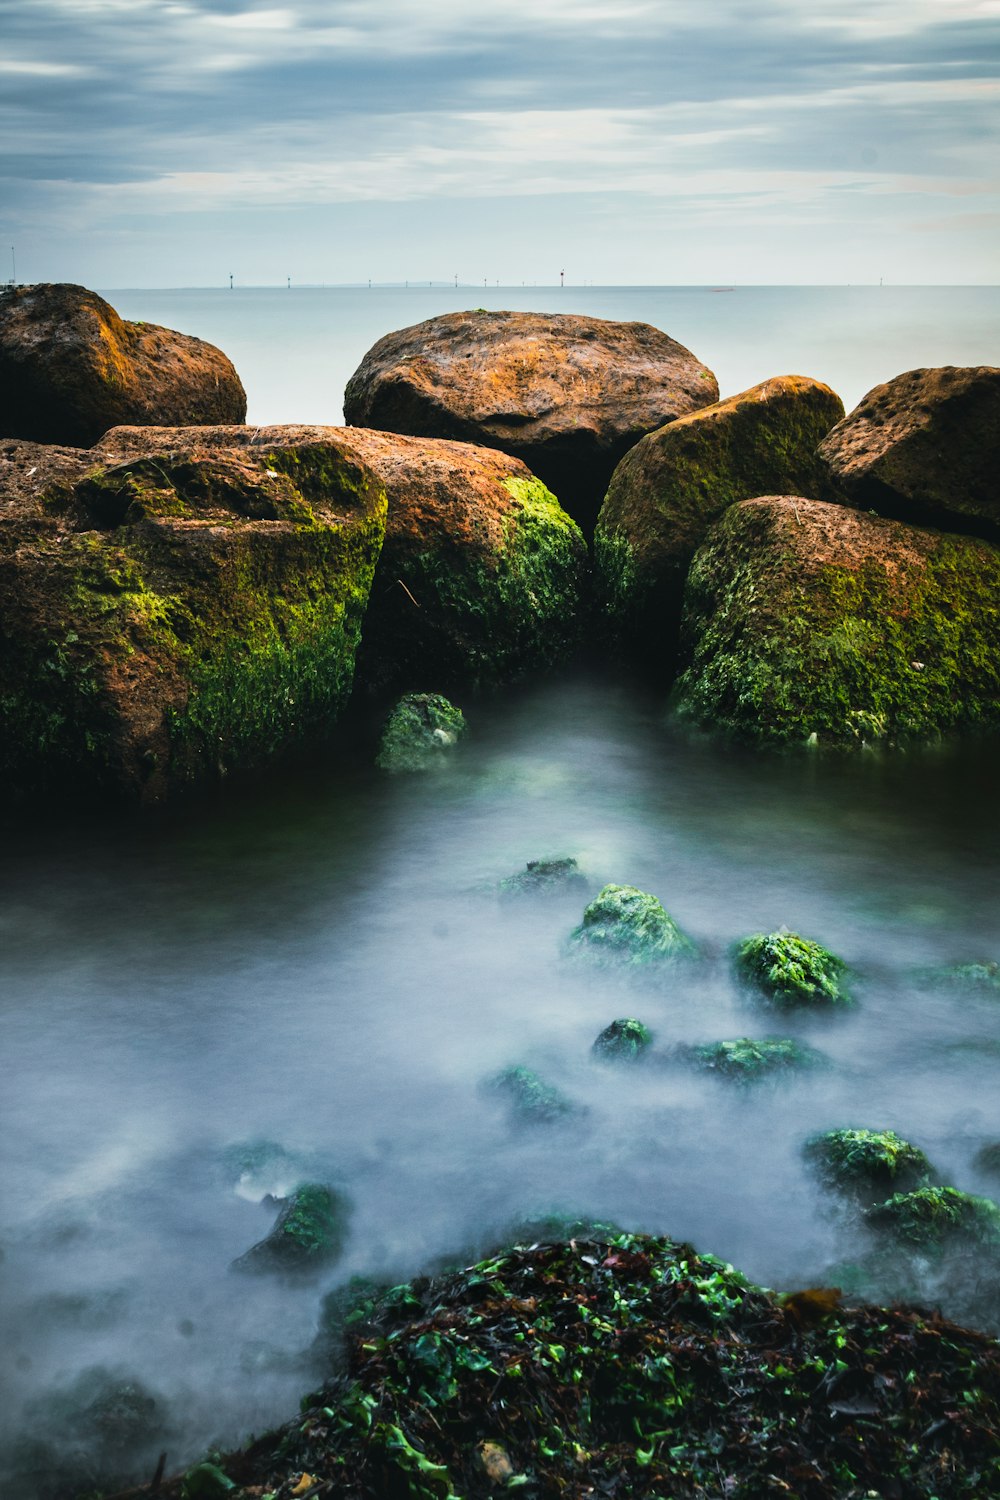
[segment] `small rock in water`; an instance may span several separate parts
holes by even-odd
[[[577,1107],[554,1087],[546,1083],[530,1069],[522,1066],[512,1066],[503,1070],[489,1081],[489,1088],[506,1100],[512,1116],[517,1122],[533,1124],[548,1123],[576,1112]]]
[[[571,856],[529,861],[525,870],[501,880],[498,890],[504,895],[525,895],[585,887],[586,879],[580,871],[577,860]]]
[[[769,1038],[761,1039],[739,1038],[711,1043],[677,1047],[674,1055],[702,1069],[739,1083],[751,1083],[775,1074],[799,1068],[809,1068],[824,1065],[827,1059],[818,1051],[788,1038]]]
[[[743,940],[735,950],[735,966],[739,977],[777,1007],[848,1005],[854,1003],[842,979],[846,970],[845,963],[818,943],[782,929],[770,934],[756,934]]]
[[[867,1209],[864,1217],[870,1226],[889,1235],[904,1245],[927,1252],[941,1249],[959,1240],[995,1252],[1000,1251],[1000,1207],[990,1199],[974,1196],[948,1186],[940,1187],[927,1186],[908,1193],[898,1193],[883,1203]]]
[[[573,931],[569,938],[570,949],[585,953],[598,961],[639,966],[694,955],[694,945],[669,915],[657,898],[632,886],[608,884],[584,910],[583,923]]]
[[[652,1041],[652,1034],[642,1022],[634,1018],[621,1018],[614,1021],[600,1033],[593,1044],[592,1051],[603,1060],[616,1061],[634,1061],[646,1053]]]
[[[440,694],[407,694],[398,701],[385,725],[376,764],[379,768],[392,773],[426,771],[441,765],[465,732],[465,721],[461,711]]]
[[[300,1186],[285,1204],[270,1233],[232,1263],[232,1269],[255,1273],[275,1273],[300,1276],[314,1273],[340,1256],[346,1235],[349,1206],[345,1198],[326,1185],[312,1183]]]
[[[833,1129],[811,1138],[804,1146],[804,1153],[828,1185],[839,1190],[875,1196],[908,1191],[927,1184],[932,1174],[931,1164],[923,1152],[891,1131],[876,1131],[868,1129]]]
[[[922,977],[930,983],[976,994],[1000,996],[1000,963],[989,961],[978,962],[974,961],[936,967],[923,971]]]

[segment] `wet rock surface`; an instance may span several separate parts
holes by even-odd
[[[448,314],[389,334],[373,346],[347,384],[344,407],[348,424],[424,436],[450,438],[496,447],[523,460],[556,495],[562,506],[589,534],[615,464],[642,435],[718,399],[715,377],[690,351],[650,325],[557,314],[473,311]]]
[[[380,769],[393,773],[427,772],[442,767],[464,734],[466,727],[463,713],[440,694],[412,693],[403,696],[392,710],[384,728],[376,763]]]
[[[309,1183],[299,1186],[283,1206],[269,1234],[232,1262],[232,1270],[255,1274],[273,1274],[296,1277],[315,1275],[340,1256],[346,1236],[349,1207],[343,1196],[324,1184]]]
[[[168,426],[243,423],[246,413],[246,394],[230,361],[215,345],[156,325],[124,321],[98,294],[73,284],[43,284],[0,290],[0,424],[3,434],[45,443],[91,446],[111,427],[126,424]]]

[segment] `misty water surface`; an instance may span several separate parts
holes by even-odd
[[[802,1140],[835,1124],[893,1128],[925,1149],[945,1181],[975,1192],[995,1190],[972,1166],[982,1141],[999,1136],[1000,1001],[930,989],[914,976],[925,965],[1000,956],[995,749],[886,760],[769,760],[680,741],[665,723],[662,702],[610,681],[588,678],[466,705],[472,734],[445,774],[391,779],[369,769],[361,730],[354,762],[314,766],[155,822],[20,829],[6,836],[0,985],[4,1022],[1,1407],[7,1448],[40,1424],[38,1398],[96,1364],[143,1381],[166,1405],[171,1469],[212,1442],[231,1443],[289,1414],[314,1375],[300,1357],[314,1336],[321,1293],[357,1272],[395,1279],[502,1238],[516,1222],[555,1210],[684,1238],[779,1289],[821,1283],[864,1247],[802,1165]],[[700,963],[641,982],[566,960],[561,950],[589,892],[502,901],[495,884],[534,857],[575,855],[594,894],[609,879],[653,891],[701,948]],[[646,1020],[660,1043],[793,1034],[828,1055],[828,1069],[749,1090],[672,1068],[617,1069],[594,1061],[590,1044],[610,1019],[631,1014]],[[727,949],[740,936],[784,925],[829,945],[853,966],[858,1009],[828,1018],[779,1019],[758,1009],[731,979]],[[346,1256],[315,1286],[291,1287],[229,1273],[229,1262],[267,1232],[275,1211],[256,1199],[290,1189],[299,1176],[321,1177],[348,1192],[354,1207]],[[481,1081],[509,1062],[531,1065],[586,1110],[553,1127],[516,1130]],[[995,1328],[996,1293],[940,1287],[928,1273],[927,1294]],[[286,1152],[260,1180],[242,1179],[226,1148],[267,1138]]]

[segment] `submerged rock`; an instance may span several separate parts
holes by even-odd
[[[1000,1140],[995,1140],[986,1143],[978,1150],[974,1158],[974,1164],[977,1169],[995,1178],[1000,1179]]]
[[[737,976],[777,1007],[848,1005],[854,1003],[844,981],[846,966],[842,960],[818,943],[783,929],[769,934],[755,934],[738,943],[733,956]]]
[[[584,537],[547,488],[517,459],[485,447],[348,427],[336,432],[385,485],[388,499],[386,534],[369,603],[357,665],[358,686],[368,689],[403,687],[417,680],[432,680],[446,690],[502,684],[561,662],[579,641],[589,561]]]
[[[266,763],[291,745],[329,732],[351,689],[357,643],[385,522],[385,491],[340,443],[299,442],[295,429],[202,428],[198,429],[116,429],[93,451],[41,459],[35,444],[0,443],[0,690],[5,722],[0,771],[6,792],[71,796],[84,791],[154,803],[179,788]]]
[[[585,887],[587,882],[580,870],[576,859],[571,857],[554,858],[529,861],[525,870],[503,879],[499,884],[499,892],[504,895],[536,895]]]
[[[826,384],[792,375],[771,379],[740,394],[677,419],[640,440],[616,467],[598,519],[594,542],[598,602],[611,637],[669,673],[679,624],[683,587],[690,562],[711,524],[734,502],[766,494],[785,492],[830,499],[825,471],[815,456],[818,442],[845,413],[841,400]]]
[[[427,771],[439,767],[453,750],[465,731],[465,721],[461,711],[440,694],[408,694],[398,701],[385,726],[376,763],[379,768],[393,773]]]
[[[269,1234],[232,1262],[232,1269],[255,1273],[275,1273],[298,1276],[317,1273],[340,1256],[346,1239],[349,1205],[343,1196],[324,1184],[308,1183],[299,1187],[283,1206]]]
[[[546,1124],[578,1112],[578,1107],[555,1087],[545,1082],[534,1071],[522,1066],[507,1067],[488,1081],[488,1088],[506,1101],[513,1119],[524,1124]]]
[[[910,370],[871,390],[853,411],[831,431],[818,448],[835,488],[852,504],[915,522],[1000,536],[1000,492],[996,483],[1000,464],[1000,367],[942,367]]]
[[[174,426],[243,423],[246,413],[246,394],[231,362],[219,349],[197,338],[144,322],[127,322],[98,294],[73,284],[41,284],[0,290],[0,434],[40,442],[88,447],[116,425]]]
[[[740,1038],[710,1043],[680,1046],[675,1051],[675,1055],[701,1069],[740,1083],[748,1083],[791,1070],[812,1068],[825,1065],[827,1060],[822,1053],[792,1039],[784,1038]]]
[[[713,375],[684,347],[650,325],[559,314],[479,310],[447,314],[389,334],[371,347],[347,385],[343,407],[348,424],[421,436],[456,439],[496,448],[523,460],[556,495],[566,511],[589,533],[615,464],[640,437],[674,419],[718,400],[718,387]]]
[[[896,1194],[885,1202],[866,1209],[865,1219],[871,1227],[889,1235],[904,1245],[927,1251],[938,1249],[958,1240],[1000,1252],[1000,1207],[990,1199],[973,1196],[951,1187],[925,1186],[911,1192]]]
[[[669,915],[657,898],[632,886],[608,884],[584,910],[582,923],[569,936],[569,950],[600,961],[639,966],[695,955],[696,949],[693,943]]]
[[[130,1373],[95,1365],[80,1372],[74,1379],[30,1400],[23,1411],[19,1433],[11,1454],[11,1495],[33,1500],[113,1492],[135,1482],[140,1474],[148,1479],[159,1446],[171,1437],[169,1414],[163,1399]]]
[[[865,1129],[838,1128],[816,1135],[806,1142],[803,1151],[827,1185],[841,1191],[864,1195],[870,1198],[908,1191],[927,1184],[932,1174],[932,1167],[925,1154],[890,1130],[876,1131]]]
[[[620,1018],[609,1024],[599,1035],[593,1044],[592,1051],[603,1060],[614,1061],[634,1061],[646,1054],[653,1040],[651,1032],[642,1022],[634,1018]]]
[[[996,602],[1000,594],[1000,550],[984,541],[920,530],[843,507],[787,496],[747,500],[729,509],[697,553],[688,576],[682,626],[682,666],[673,701],[679,719],[751,743],[781,747],[859,749],[873,745],[935,742],[948,733],[1000,726],[1000,654],[996,649]]]
[[[921,977],[929,983],[969,993],[1000,997],[1000,964],[993,962],[966,962],[922,970]]]

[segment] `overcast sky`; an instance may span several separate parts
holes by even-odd
[[[1000,257],[1000,0],[407,0],[0,0],[0,237],[16,247],[18,280],[73,280],[100,287],[227,284],[230,271],[239,284],[450,279],[580,283],[997,282]]]

